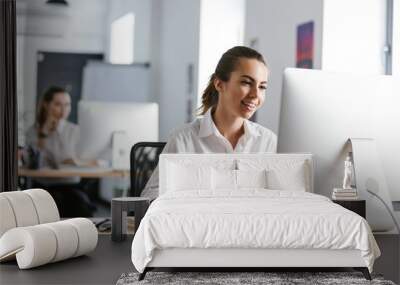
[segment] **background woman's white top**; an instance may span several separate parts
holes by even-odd
[[[56,130],[48,135],[45,140],[44,148],[40,152],[41,158],[39,168],[58,168],[65,159],[76,159],[76,148],[79,138],[79,126],[66,120],[61,120],[57,126]],[[78,183],[81,179],[78,177],[70,177],[66,178],[37,178],[36,181],[47,185],[61,183]],[[38,133],[35,126],[31,126],[26,133],[26,147],[31,146],[37,149],[38,147]]]
[[[218,130],[212,118],[210,108],[203,117],[195,119],[194,121],[172,131],[163,152],[164,153],[251,153],[271,152],[275,153],[277,149],[277,136],[270,130],[256,123],[246,120],[244,122],[244,133],[237,143],[234,149],[230,143]],[[157,167],[148,182],[145,188],[142,192],[141,196],[147,197],[154,199],[158,197],[159,176],[158,167]]]
[[[48,167],[53,168],[60,165],[64,160],[69,159],[76,158],[76,147],[79,137],[79,128],[76,124],[69,122],[65,120],[61,120],[57,126],[56,130],[48,135],[45,140],[45,144],[41,153],[45,157],[42,157],[42,165],[39,167]],[[26,144],[28,146],[30,145],[37,148],[38,146],[38,135],[36,127],[34,125],[28,129],[26,136],[27,139]]]

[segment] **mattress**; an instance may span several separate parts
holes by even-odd
[[[374,260],[379,256],[380,252],[367,221],[360,216],[334,203],[324,196],[306,192],[296,191],[260,189],[254,188],[231,192],[227,189],[211,195],[194,190],[165,193],[153,202],[141,223],[137,231],[132,244],[132,261],[136,269],[141,273],[152,260],[156,250],[171,249],[281,249],[321,249],[344,250],[359,250],[366,266],[372,272]]]

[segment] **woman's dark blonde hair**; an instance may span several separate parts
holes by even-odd
[[[47,107],[53,99],[56,94],[61,93],[67,93],[67,92],[64,88],[56,86],[50,86],[45,92],[42,96],[39,102],[37,109],[36,117],[36,121],[35,125],[39,132],[42,129],[45,123],[48,116],[48,109]]]
[[[231,73],[234,71],[238,62],[242,58],[251,59],[255,59],[261,62],[266,65],[266,63],[263,57],[260,53],[255,50],[248,47],[242,46],[235,46],[224,53],[218,63],[216,67],[215,71],[211,76],[209,82],[202,95],[202,104],[198,110],[200,115],[204,115],[209,109],[217,105],[218,101],[218,92],[214,85],[214,80],[217,78],[225,82],[229,81]]]

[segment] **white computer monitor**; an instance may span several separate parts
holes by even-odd
[[[142,141],[158,141],[159,135],[159,117],[158,104],[154,103],[137,103],[115,102],[85,101],[80,101],[78,105],[78,121],[80,128],[80,138],[77,151],[78,157],[84,160],[101,159],[109,161],[111,167],[121,169],[129,169],[129,160],[130,148],[136,143]],[[115,144],[119,144],[117,152],[120,158],[116,167],[115,154]],[[113,142],[114,144],[114,159],[113,156]]]
[[[400,200],[400,176],[397,171],[400,167],[400,111],[400,79],[389,76],[365,76],[327,72],[323,71],[289,68],[284,71],[278,144],[278,152],[284,153],[291,152],[310,152],[314,154],[315,164],[314,187],[316,193],[330,197],[334,187],[341,187],[343,177],[344,161],[349,149],[348,138],[371,138],[375,139],[380,160],[386,181],[382,182],[379,187],[380,195],[386,197],[388,206],[393,210],[391,200]],[[393,221],[382,204],[370,195],[361,195],[367,199],[367,218],[374,219],[375,229],[383,230],[393,226]],[[358,191],[365,191],[367,186],[357,182]],[[370,212],[375,208],[380,208],[375,212]]]

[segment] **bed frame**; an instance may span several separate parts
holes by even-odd
[[[179,268],[192,269],[197,268],[208,269],[205,271],[215,271],[212,269],[230,269],[229,271],[253,271],[256,269],[262,271],[273,268],[280,269],[284,268],[288,271],[298,268],[308,268],[312,271],[318,268],[318,271],[323,271],[322,268],[330,269],[337,268],[353,268],[354,270],[361,271],[367,280],[372,279],[359,250],[341,250],[319,249],[236,249],[238,248],[217,249],[170,248],[172,249],[155,250],[153,259],[139,276],[139,280],[143,280],[147,272],[157,268]]]

